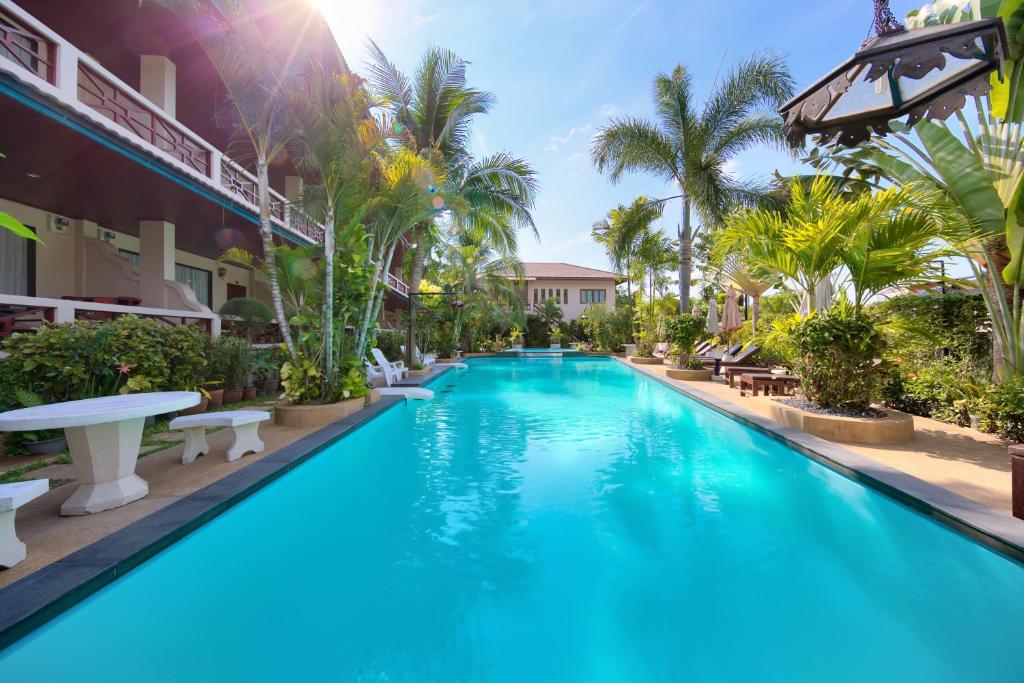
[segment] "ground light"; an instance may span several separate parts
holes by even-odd
[[[923,118],[943,120],[965,105],[966,98],[985,94],[990,88],[990,74],[998,72],[1001,79],[1003,62],[1007,57],[1007,39],[1002,19],[998,18],[931,26],[909,30],[895,20],[886,0],[874,0],[873,36],[863,43],[858,52],[780,108],[786,136],[793,145],[801,146],[808,134],[820,134],[824,143],[835,139],[844,146],[854,146],[868,139],[873,132],[881,136],[893,132],[889,122],[906,117],[906,125],[912,125]]]

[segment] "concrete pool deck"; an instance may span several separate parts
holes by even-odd
[[[963,496],[1007,515],[1011,515],[1011,464],[1006,442],[996,436],[914,415],[916,439],[909,444],[877,446],[841,443],[848,450]],[[773,419],[771,413],[772,397],[741,397],[738,388],[732,389],[723,381],[684,381],[667,378],[665,365],[631,365],[633,369],[688,392],[702,392],[768,419]]]

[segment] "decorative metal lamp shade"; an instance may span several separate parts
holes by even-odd
[[[907,116],[906,124],[911,125],[924,118],[944,120],[964,105],[968,96],[983,95],[990,89],[989,75],[994,71],[1001,73],[1003,60],[1007,57],[1007,42],[1003,21],[999,18],[932,26],[908,30],[893,22],[889,13],[889,22],[880,24],[876,14],[879,35],[865,42],[856,54],[809,88],[785,104],[779,111],[784,120],[784,131],[791,144],[800,145],[808,134],[820,134],[826,142],[834,138],[843,145],[853,146],[869,138],[872,132],[882,135],[892,132],[888,122]]]

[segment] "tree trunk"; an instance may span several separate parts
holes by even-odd
[[[998,334],[993,330],[992,336],[992,359],[993,363],[992,378],[993,383],[1001,383],[1004,371],[1005,355]],[[1000,294],[996,287],[1002,288],[1002,293],[1010,304],[1012,312],[1012,303],[1014,299],[1012,286],[1006,285],[1002,280],[1001,274],[987,270],[986,285],[990,296],[994,301]],[[999,324],[995,319],[992,324]],[[1007,330],[1012,334],[1013,330]]]
[[[760,295],[751,295],[751,310],[752,334],[756,334],[757,326],[760,310]]]
[[[278,278],[276,256],[276,247],[273,240],[273,231],[270,210],[268,167],[267,160],[261,155],[257,161],[259,202],[260,212],[259,216],[260,232],[264,255],[264,261],[267,265],[268,277],[274,310],[284,343],[292,361],[297,363],[297,353],[292,336],[289,322],[285,313],[282,295]]]
[[[684,195],[683,200],[682,219],[679,230],[679,265],[678,269],[679,285],[679,312],[684,313],[689,310],[690,300],[690,282],[692,275],[692,263],[693,255],[692,234],[690,218],[691,209],[689,199]]]
[[[425,260],[427,252],[427,233],[426,226],[420,224],[414,231],[416,243],[409,285],[409,329],[407,337],[406,365],[411,368],[414,360],[413,355],[413,349],[416,344],[416,335],[415,331],[416,319],[416,306],[417,302],[415,294],[418,292],[423,273]]]
[[[370,253],[371,262],[375,265],[370,285],[369,296],[366,302],[362,319],[360,322],[360,329],[357,338],[357,357],[362,357],[365,350],[365,346],[368,335],[367,333],[370,321],[374,316],[374,308],[376,300],[377,287],[381,278],[383,266],[383,250],[379,249],[376,260],[373,257],[373,250],[372,237],[371,235]]]
[[[329,385],[333,380],[335,354],[334,343],[334,259],[335,255],[334,212],[333,202],[328,196],[327,205],[327,223],[324,229],[324,245],[325,267],[323,318],[322,328],[324,335],[325,356],[324,361],[325,382]]]

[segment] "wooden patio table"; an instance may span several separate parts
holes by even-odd
[[[746,396],[746,387],[750,387],[753,396],[757,397],[759,389],[763,388],[766,396],[771,392],[777,395],[788,395],[793,387],[799,385],[799,379],[791,375],[774,375],[770,373],[748,373],[740,374],[740,396]]]
[[[66,516],[89,514],[125,505],[148,495],[148,484],[134,472],[146,417],[180,410],[198,405],[201,397],[198,392],[153,392],[86,399],[15,410],[0,414],[0,431],[33,431],[49,429],[64,429],[79,486],[61,508],[61,514]]]

